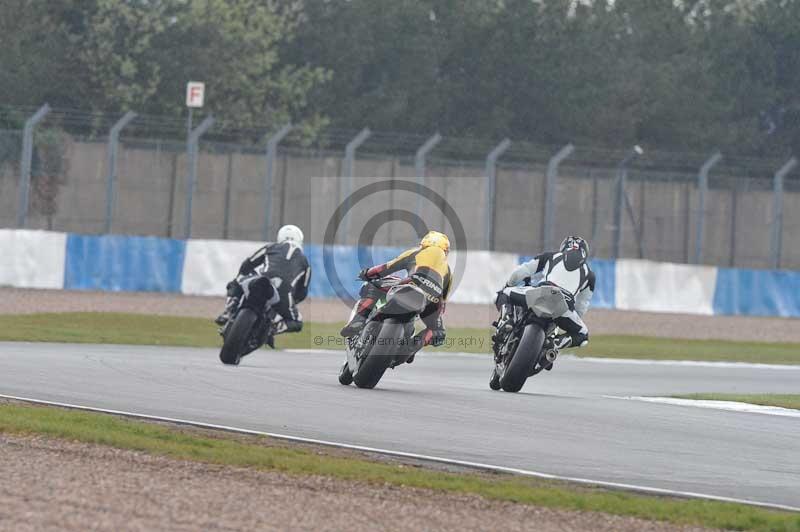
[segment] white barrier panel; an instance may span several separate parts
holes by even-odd
[[[17,230],[1,229],[0,234],[0,285],[31,288],[63,289],[67,234],[34,230]]]
[[[224,296],[227,282],[235,278],[243,260],[252,254],[263,245],[257,242],[248,241],[189,240],[186,247],[181,290],[183,294]]]
[[[616,309],[628,310],[712,315],[717,272],[716,267],[661,263],[643,260],[621,259],[616,262]]]
[[[493,303],[497,291],[503,287],[510,274],[518,265],[519,255],[515,254],[491,252],[487,251],[466,251],[466,266],[462,279],[455,278],[457,286],[454,292],[449,296],[449,301],[460,303]],[[448,259],[455,277],[457,277],[456,266],[463,257],[460,258],[458,252],[453,251]]]

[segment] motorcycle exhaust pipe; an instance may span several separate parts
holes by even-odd
[[[556,350],[552,349],[548,349],[544,351],[543,356],[546,361],[550,363],[552,363],[556,360],[558,352]]]

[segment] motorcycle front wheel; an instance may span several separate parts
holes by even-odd
[[[497,391],[501,389],[500,378],[497,372],[496,367],[492,372],[490,379],[489,384],[490,389]]]
[[[353,381],[353,376],[349,366],[347,359],[343,364],[340,370],[338,377],[339,383],[346,386],[351,384]]]

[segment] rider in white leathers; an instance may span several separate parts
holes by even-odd
[[[496,304],[501,315],[497,322],[498,335],[502,334],[509,318],[508,305],[526,306],[525,294],[532,287],[548,284],[557,286],[562,289],[567,297],[568,309],[562,316],[555,318],[556,325],[566,333],[556,336],[553,348],[580,347],[588,344],[589,330],[582,319],[589,307],[595,287],[595,275],[587,263],[589,251],[588,245],[582,237],[570,236],[563,240],[558,252],[546,252],[519,266],[512,272],[503,289],[498,293]]]

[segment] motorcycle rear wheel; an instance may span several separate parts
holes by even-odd
[[[531,323],[526,326],[521,338],[517,345],[513,357],[507,364],[503,373],[500,378],[500,384],[503,390],[507,392],[517,392],[522,388],[535,365],[540,355],[545,338],[544,332],[538,324]]]
[[[253,327],[258,319],[256,313],[249,309],[243,308],[238,313],[233,323],[227,332],[220,353],[219,357],[223,364],[230,365],[238,365],[244,352]]]
[[[386,370],[391,364],[397,352],[401,347],[400,341],[403,337],[405,328],[404,324],[392,319],[387,319],[383,323],[375,343],[359,367],[352,379],[358,388],[372,389],[377,385]]]

